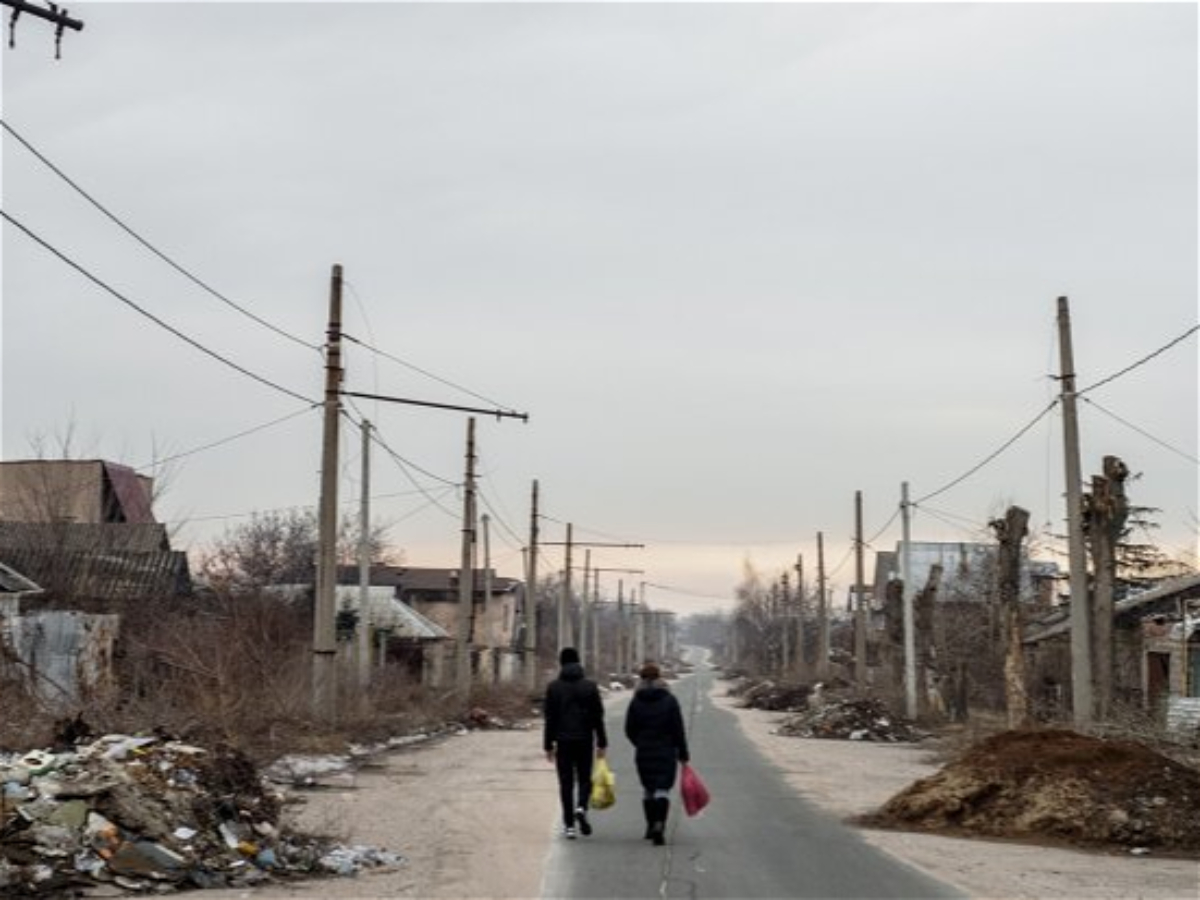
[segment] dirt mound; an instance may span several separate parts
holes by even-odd
[[[1136,743],[1104,740],[1064,730],[1007,731],[976,744],[934,776],[916,782],[889,800],[879,812],[866,818],[866,824],[1026,840],[1053,840],[1093,846],[1152,849],[1200,856],[1200,772]]]

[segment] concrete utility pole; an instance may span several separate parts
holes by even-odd
[[[332,269],[325,361],[325,392],[323,408],[323,433],[318,522],[318,547],[314,590],[313,681],[313,706],[316,716],[329,721],[335,717],[337,700],[336,659],[336,559],[339,453],[340,389],[343,376],[341,357],[342,266],[336,263]]]
[[[793,618],[791,611],[791,596],[789,576],[785,570],[781,575],[782,613],[780,617],[781,627],[781,645],[780,677],[786,679],[790,671],[792,653],[790,635]]]
[[[530,525],[530,543],[527,555],[527,581],[525,595],[525,647],[524,672],[527,689],[536,690],[538,673],[537,654],[537,577],[538,537],[539,533],[538,518],[539,487],[536,478],[532,484],[532,491]]]
[[[1069,564],[1073,723],[1077,729],[1085,728],[1092,720],[1093,709],[1092,634],[1088,584],[1086,549],[1083,527],[1083,503],[1078,421],[1076,405],[1076,387],[1068,297],[1057,298],[1057,317],[1060,352],[1060,372],[1066,484]]]
[[[804,577],[803,556],[798,552],[795,568],[797,574],[796,589],[797,622],[796,633],[796,656],[797,668],[802,678],[807,679],[810,673],[807,657],[806,636],[806,603]]]
[[[360,686],[365,688],[370,681],[371,663],[370,581],[371,538],[370,525],[370,422],[364,418],[361,428],[361,475],[360,530],[358,545],[359,583],[359,613],[356,631],[356,645],[358,652],[358,677]]]
[[[823,532],[817,533],[818,560],[818,657],[816,670],[818,679],[825,680],[829,675],[830,633],[828,603],[824,559]]]
[[[618,586],[617,613],[618,618],[617,631],[617,674],[624,676],[628,670],[627,658],[626,622],[623,579],[618,579]]]
[[[856,527],[855,546],[856,599],[855,620],[855,670],[857,687],[861,690],[867,687],[868,650],[867,641],[868,618],[865,594],[862,491],[855,491],[855,523]]]
[[[557,623],[557,643],[559,652],[565,647],[570,646],[572,642],[570,613],[572,570],[573,525],[569,522],[566,527],[564,574],[561,592],[559,597]]]
[[[483,545],[483,594],[480,606],[479,615],[481,621],[482,637],[482,642],[484,646],[487,668],[483,675],[486,683],[492,683],[493,667],[495,663],[491,629],[488,622],[488,608],[492,592],[492,574],[490,551],[490,517],[484,513],[481,517]]]
[[[475,420],[472,416],[468,421],[464,492],[461,562],[459,575],[456,671],[456,688],[464,696],[469,691],[471,676],[471,659],[470,646],[474,599],[475,517]]]
[[[901,569],[902,585],[902,608],[904,651],[904,675],[906,706],[906,716],[915,720],[918,714],[918,702],[916,676],[916,641],[913,596],[911,548],[911,505],[909,501],[909,484],[903,481],[901,505],[902,534]]]
[[[585,549],[585,563],[582,581],[582,605],[580,621],[579,642],[579,651],[586,667],[593,664],[594,660],[588,658],[588,645],[590,608],[588,590],[591,577],[591,549]]]

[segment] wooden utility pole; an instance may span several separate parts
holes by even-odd
[[[904,655],[904,679],[907,717],[915,720],[918,715],[918,701],[916,671],[916,635],[913,596],[914,591],[911,552],[911,505],[909,499],[909,484],[903,481],[901,505],[902,533],[901,569],[902,581],[902,608]]]
[[[468,424],[465,469],[461,560],[459,576],[456,669],[456,688],[463,697],[469,692],[471,677],[471,630],[474,606],[474,568],[476,533],[475,488],[475,417],[469,417]]]
[[[538,677],[537,644],[537,573],[539,528],[538,521],[539,486],[536,478],[532,483],[532,491],[530,525],[530,542],[527,554],[527,564],[524,618],[525,628],[524,674],[527,688],[532,691],[536,689]]]
[[[365,688],[370,681],[372,647],[370,613],[370,571],[371,549],[370,512],[370,422],[364,418],[361,428],[361,474],[360,529],[358,546],[359,582],[359,613],[356,630],[356,648],[358,652],[358,678],[360,686]]]
[[[816,674],[819,679],[826,680],[829,674],[830,634],[828,602],[824,561],[824,555],[823,532],[818,532],[817,537],[818,561],[818,606],[817,610],[818,632],[818,658],[816,662]]]
[[[1027,533],[1028,511],[1012,505],[1008,510],[1004,519],[993,521],[991,525],[999,540],[998,557],[998,596],[1006,644],[1005,667],[1005,686],[1008,729],[1017,729],[1028,724],[1029,710],[1022,639],[1022,621],[1020,600],[1021,546]]]
[[[855,666],[856,682],[859,689],[864,690],[867,685],[867,673],[868,655],[867,636],[868,620],[865,593],[862,491],[855,491],[855,522],[856,526],[855,543],[856,602],[855,617]]]
[[[341,264],[335,264],[332,269],[325,363],[325,392],[323,408],[323,433],[318,522],[318,547],[314,588],[313,681],[313,704],[315,715],[327,721],[334,720],[337,703],[336,650],[336,561],[339,453],[340,391],[343,374],[341,358],[342,273]]]
[[[1083,498],[1086,520],[1085,537],[1091,549],[1094,576],[1093,631],[1093,660],[1095,715],[1101,721],[1106,721],[1111,711],[1114,675],[1114,645],[1113,626],[1116,571],[1116,549],[1125,528],[1129,510],[1124,485],[1130,471],[1118,457],[1106,455],[1103,459],[1103,475],[1093,476],[1091,493]]]
[[[1061,396],[1063,419],[1069,562],[1072,692],[1073,723],[1080,730],[1091,723],[1093,712],[1092,631],[1089,598],[1086,549],[1083,528],[1082,482],[1076,396],[1076,384],[1068,299],[1064,296],[1057,299],[1057,319],[1059,336]]]

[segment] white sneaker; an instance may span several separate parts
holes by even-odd
[[[570,826],[564,826],[563,831],[563,836],[567,839],[573,840],[577,838],[577,833],[575,828]]]

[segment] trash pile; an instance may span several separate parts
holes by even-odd
[[[166,892],[183,889],[251,886],[265,880],[321,874],[352,874],[365,867],[400,864],[401,857],[366,847],[344,847],[281,833],[279,821],[283,798],[263,780],[250,760],[229,746],[210,750],[158,736],[109,735],[62,752],[36,750],[20,755],[0,755],[0,896],[60,895],[69,891],[106,885],[114,892]]]
[[[785,720],[777,729],[777,733],[788,736],[880,742],[917,742],[928,736],[906,719],[892,714],[883,702],[874,698],[823,701],[815,700],[810,708]]]
[[[1064,730],[1006,731],[978,743],[933,776],[919,780],[889,800],[880,811],[864,819],[865,824],[959,834],[1122,848],[1139,855],[1155,850],[1200,857],[1200,771],[1173,760],[1140,743],[1105,740]]]
[[[778,683],[768,680],[746,681],[730,693],[740,698],[740,706],[771,711],[798,711],[808,708],[813,689],[810,685]]]

